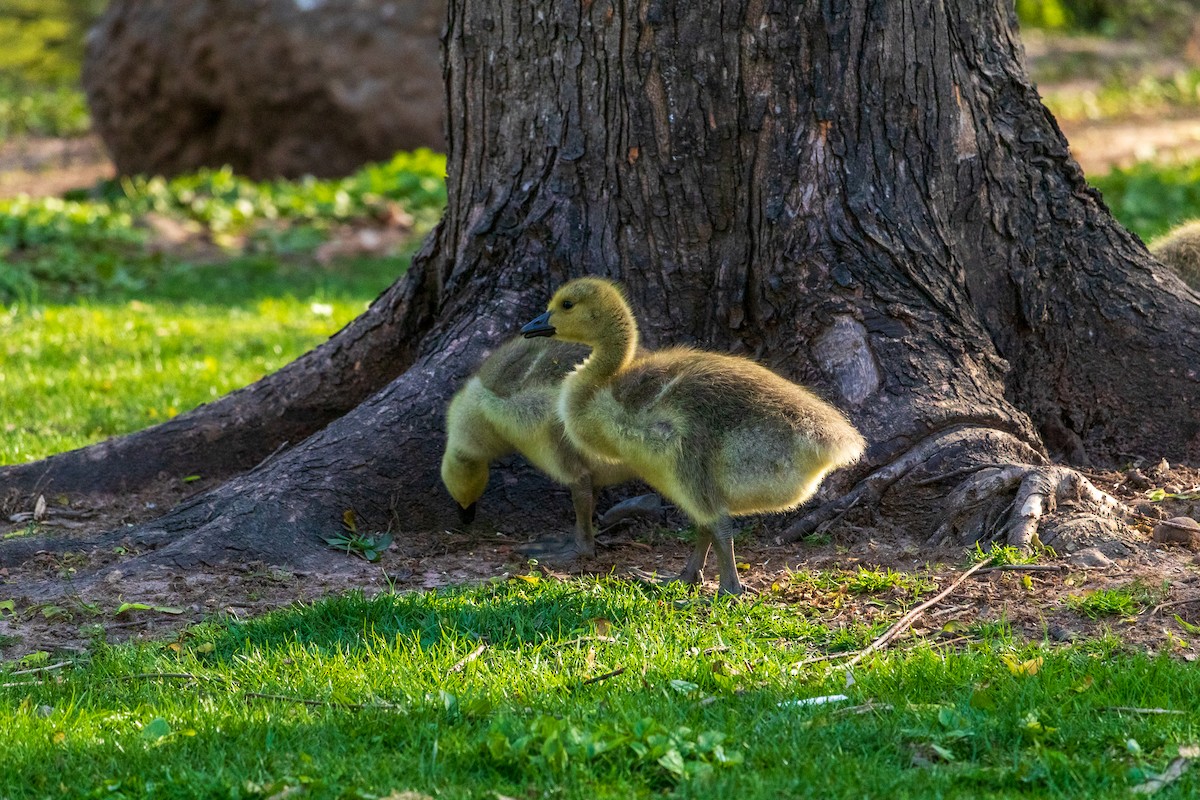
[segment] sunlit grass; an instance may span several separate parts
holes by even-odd
[[[1166,586],[1155,588],[1139,580],[1135,580],[1125,586],[1095,590],[1071,596],[1066,600],[1070,608],[1083,616],[1094,619],[1110,616],[1130,616],[1140,613],[1154,603],[1162,601],[1166,594]]]
[[[49,198],[0,200],[0,353],[0,465],[29,461],[152,425],[222,396],[284,366],[343,327],[404,272],[412,252],[436,220],[444,200],[444,156],[423,150],[365,166],[345,179],[254,182],[220,169],[170,179],[142,178],[103,183],[71,200]],[[391,255],[321,258],[317,249],[335,233],[335,225],[390,230],[402,252]],[[151,235],[153,214],[192,236],[190,245],[165,247]]]
[[[0,463],[15,463],[39,458],[162,421],[254,381],[280,367],[328,337],[365,308],[365,301],[282,298],[261,299],[248,308],[206,305],[202,303],[140,302],[18,308],[0,311],[0,408],[5,408],[0,439]]]
[[[965,650],[941,653],[927,646],[876,656],[855,667],[853,684],[835,664],[803,662],[836,639],[818,611],[766,598],[755,601],[712,600],[681,586],[654,587],[615,579],[553,580],[534,574],[480,587],[375,597],[343,596],[246,621],[222,620],[196,625],[172,642],[97,647],[65,668],[42,674],[0,674],[0,797],[126,797],[267,796],[378,797],[409,789],[440,798],[539,797],[1093,797],[1125,795],[1200,738],[1194,706],[1200,674],[1188,664],[1124,652],[1110,639],[1069,648],[1015,644],[1007,635],[980,633]],[[1200,786],[1193,769],[1172,786],[1172,796],[1191,796]],[[1183,713],[1145,714],[1120,712],[1131,706]],[[823,705],[803,700],[845,694]]]
[[[1058,119],[1070,121],[1094,121],[1135,118],[1156,119],[1186,110],[1193,111],[1200,106],[1200,70],[1190,69],[1178,71],[1168,77],[1149,75],[1136,76],[1120,75],[1109,78],[1100,88],[1049,91],[1043,98],[1044,103]]]
[[[1127,169],[1117,168],[1102,176],[1088,178],[1089,182],[1101,190],[1105,201],[1118,221],[1148,241],[1180,223],[1200,216],[1200,160],[1170,164],[1139,163]]]

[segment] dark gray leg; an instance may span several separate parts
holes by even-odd
[[[706,527],[699,527],[694,548],[683,570],[675,580],[685,583],[694,584],[699,584],[703,582],[703,576],[702,572],[708,556],[712,541],[711,533]]]
[[[733,540],[736,530],[731,519],[726,515],[711,529],[710,533],[718,564],[719,574],[719,585],[718,594],[737,595],[742,594],[744,590],[737,572],[733,548]]]
[[[576,516],[574,547],[578,555],[591,556],[595,554],[595,535],[593,520],[596,502],[596,491],[593,486],[590,474],[584,473],[571,487],[572,501]]]
[[[581,556],[593,556],[595,552],[595,532],[593,522],[595,503],[595,494],[590,474],[585,474],[570,485],[572,501],[576,516],[575,535],[570,539],[553,539],[536,542],[517,548],[523,555],[548,561],[565,562]]]

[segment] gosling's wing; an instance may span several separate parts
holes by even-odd
[[[557,387],[568,373],[587,357],[588,349],[581,345],[548,339],[527,339],[519,337],[505,343],[484,361],[476,375],[482,384],[497,396],[508,397],[530,389],[535,390],[550,386]]]

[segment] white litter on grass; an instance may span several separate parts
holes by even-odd
[[[780,707],[813,706],[837,702],[845,701],[849,699],[847,695],[841,694],[830,695],[784,701],[777,704]]]

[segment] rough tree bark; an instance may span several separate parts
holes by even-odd
[[[1200,461],[1200,418],[1190,406],[1200,394],[1200,297],[1150,259],[1140,241],[1115,223],[1072,159],[1065,140],[1028,80],[1010,3],[1002,0],[938,4],[857,0],[842,4],[753,0],[712,5],[652,0],[529,5],[508,0],[452,0],[445,40],[450,149],[447,214],[401,285],[413,302],[372,310],[409,334],[407,368],[375,395],[303,442],[139,531],[154,561],[178,564],[251,557],[297,564],[320,556],[319,533],[335,529],[343,509],[354,508],[367,526],[395,525],[404,536],[452,522],[452,508],[437,482],[442,410],[454,387],[484,354],[540,309],[554,286],[573,276],[598,273],[625,281],[650,345],[676,342],[745,353],[816,389],[847,411],[871,442],[865,462],[829,481],[819,505],[791,523],[795,536],[849,513],[949,542],[999,538],[1026,544],[1041,524],[1042,538],[1105,532],[1107,499],[1061,462],[1105,464],[1131,453]],[[494,486],[481,504],[530,531],[565,525],[569,504],[545,499],[545,484],[527,477]]]

